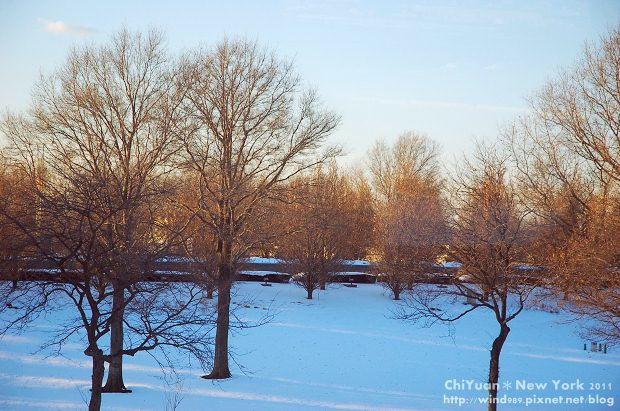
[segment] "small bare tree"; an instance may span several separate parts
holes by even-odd
[[[480,147],[474,161],[465,161],[464,166],[455,173],[451,190],[450,219],[451,238],[448,255],[462,264],[458,281],[446,288],[431,286],[418,286],[407,296],[396,316],[402,319],[415,321],[425,319],[431,324],[437,321],[451,323],[480,308],[487,309],[492,312],[499,326],[499,333],[492,343],[488,382],[489,386],[489,410],[496,410],[500,357],[501,351],[510,331],[509,322],[521,313],[529,296],[535,285],[531,280],[522,276],[518,266],[523,263],[529,241],[526,219],[527,213],[518,203],[516,193],[507,175],[506,158],[497,153],[495,149]],[[467,307],[461,309],[463,300],[469,302]]]
[[[320,167],[311,173],[296,180],[292,185],[293,199],[285,211],[289,234],[281,238],[277,250],[277,255],[286,260],[289,271],[293,274],[292,280],[307,291],[307,299],[312,299],[314,290],[320,289],[324,290],[331,277],[337,270],[346,252],[352,226],[352,215],[349,209],[352,194],[346,179],[333,164],[326,172]]]
[[[373,236],[376,220],[375,211],[373,205],[373,200],[372,189],[361,168],[347,172],[347,177],[351,190],[349,204],[347,212],[349,216],[349,229],[344,254],[347,258],[356,259],[365,259],[369,257],[373,244]]]
[[[320,108],[316,93],[300,91],[300,79],[294,72],[291,64],[262,49],[252,42],[226,39],[212,49],[196,53],[188,58],[184,70],[184,86],[186,90],[186,107],[191,120],[190,125],[192,132],[183,137],[185,170],[195,176],[199,182],[195,193],[199,204],[192,210],[216,240],[215,253],[218,314],[214,368],[206,378],[227,378],[231,376],[228,363],[228,342],[230,322],[230,292],[241,258],[260,243],[252,222],[261,214],[261,205],[271,197],[276,197],[280,186],[293,176],[335,154],[333,149],[317,155],[323,143],[339,121],[337,115]]]
[[[212,232],[196,217],[194,210],[199,206],[195,194],[198,189],[198,179],[193,175],[182,175],[175,202],[169,213],[171,221],[176,221],[177,225],[186,225],[179,239],[179,253],[192,272],[195,282],[200,284],[205,289],[207,298],[212,300],[216,288],[217,270],[215,254],[217,241]]]

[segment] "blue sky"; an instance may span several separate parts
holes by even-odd
[[[32,86],[41,72],[48,73],[62,63],[68,49],[76,42],[102,42],[123,25],[132,30],[144,30],[151,26],[160,28],[166,33],[170,50],[175,53],[200,44],[213,44],[225,35],[248,37],[274,49],[285,58],[294,58],[297,69],[309,86],[317,88],[325,104],[342,115],[342,122],[331,141],[343,145],[351,162],[361,160],[375,138],[391,140],[407,129],[424,132],[443,146],[446,159],[472,148],[473,138],[493,138],[501,126],[527,109],[526,98],[562,68],[572,65],[579,56],[585,41],[594,41],[607,29],[620,21],[620,0],[580,1],[269,1],[20,1],[4,0],[0,5],[0,109],[21,110],[28,106]]]

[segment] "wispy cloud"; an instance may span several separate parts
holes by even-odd
[[[93,34],[97,32],[98,30],[88,27],[75,25],[71,25],[59,20],[58,21],[54,21],[42,18],[36,19],[42,27],[44,31],[52,33],[60,33],[80,36],[84,36]]]
[[[456,70],[458,68],[457,64],[453,63],[448,63],[440,67],[440,70],[444,72],[448,72]]]
[[[578,9],[563,8],[558,11],[556,6],[550,14],[553,5],[535,2],[522,2],[513,7],[507,7],[501,2],[464,6],[458,2],[403,2],[401,6],[382,7],[380,2],[370,6],[360,6],[356,0],[345,0],[337,2],[326,0],[318,0],[310,2],[292,2],[287,11],[295,18],[319,21],[333,24],[368,27],[399,29],[417,27],[427,27],[449,29],[474,27],[492,29],[512,24],[529,25],[544,27],[565,22],[579,13]]]
[[[371,102],[376,104],[406,106],[414,106],[431,108],[450,109],[478,110],[491,111],[502,111],[518,113],[526,112],[528,108],[522,107],[497,105],[481,103],[471,103],[463,102],[443,101],[408,99],[397,99],[385,98],[365,97],[353,98],[358,101]]]

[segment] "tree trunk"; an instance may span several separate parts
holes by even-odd
[[[510,328],[505,324],[501,325],[500,333],[493,343],[492,346],[488,381],[489,385],[489,394],[488,411],[497,411],[497,397],[499,374],[499,368],[500,354],[503,346],[510,331]]]
[[[210,374],[201,377],[207,379],[223,379],[231,377],[228,359],[228,345],[230,313],[230,293],[232,282],[232,275],[230,249],[230,244],[225,244],[222,248],[222,257],[219,264],[218,290],[217,303],[217,316],[216,327],[215,348],[214,365]]]
[[[320,286],[320,290],[326,290],[326,282],[323,280],[322,279]]]
[[[124,334],[123,325],[123,321],[125,308],[124,293],[124,287],[117,283],[114,283],[113,301],[112,312],[110,320],[110,354],[111,358],[106,383],[103,389],[103,393],[127,393],[132,392],[124,386],[122,364],[123,356],[121,353],[123,349],[123,338]]]
[[[209,284],[207,287],[207,298],[209,299],[213,299],[214,291],[214,285]]]
[[[99,411],[101,407],[102,393],[102,385],[104,374],[105,369],[104,362],[101,351],[100,349],[98,353],[93,353],[92,358],[92,368],[91,391],[91,395],[89,403],[89,411]]]
[[[230,295],[230,282],[227,285],[223,284],[218,287],[217,307],[218,311],[216,326],[215,348],[214,365],[210,374],[203,376],[206,379],[222,379],[231,377],[228,361],[228,345],[229,323]]]
[[[400,300],[400,289],[396,289],[396,287],[393,291],[394,300]]]
[[[313,290],[311,289],[307,289],[307,299],[313,299]]]

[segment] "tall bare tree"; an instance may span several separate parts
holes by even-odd
[[[199,52],[189,57],[185,69],[184,83],[187,89],[186,107],[192,118],[193,132],[184,138],[185,158],[184,166],[188,172],[196,175],[199,181],[196,195],[200,204],[195,210],[198,218],[212,233],[217,242],[215,252],[217,272],[218,312],[214,368],[206,378],[227,378],[231,376],[228,363],[228,343],[230,320],[230,292],[240,260],[258,241],[253,232],[253,221],[261,212],[261,204],[270,197],[278,195],[279,186],[293,176],[335,154],[333,149],[318,153],[323,143],[340,120],[335,114],[320,108],[315,91],[301,91],[301,79],[294,73],[292,64],[248,41],[226,39],[211,49]]]
[[[474,160],[465,162],[453,177],[450,202],[450,218],[451,240],[449,246],[449,257],[462,263],[459,279],[447,288],[432,286],[418,286],[407,297],[397,316],[402,319],[416,321],[424,318],[432,324],[437,321],[452,323],[478,308],[488,309],[493,313],[499,326],[499,332],[492,344],[489,369],[489,410],[496,410],[500,357],[501,351],[510,331],[509,323],[521,313],[536,283],[523,276],[519,267],[527,256],[530,238],[527,220],[528,213],[519,204],[515,190],[507,174],[507,159],[493,148],[480,147]],[[461,309],[463,300],[471,304]]]

